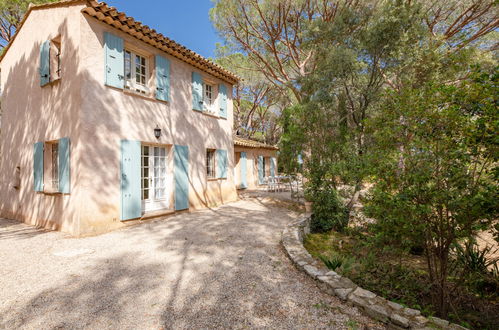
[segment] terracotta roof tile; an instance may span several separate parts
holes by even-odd
[[[237,146],[253,148],[269,149],[274,150],[278,150],[278,147],[270,145],[256,141],[248,139],[240,138],[242,137],[235,136],[234,139],[234,145]]]

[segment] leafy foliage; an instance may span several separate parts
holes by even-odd
[[[53,2],[58,0],[0,0],[0,48],[3,49],[11,39],[14,35],[24,15],[27,10],[30,3],[35,4],[39,4]]]

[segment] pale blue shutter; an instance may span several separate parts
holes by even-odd
[[[223,84],[219,84],[219,101],[220,103],[219,116],[223,118],[227,118],[227,89],[225,85]]]
[[[34,156],[33,160],[34,164],[34,191],[41,192],[43,191],[44,171],[44,142],[38,142],[34,144]]]
[[[264,178],[263,158],[263,157],[264,156],[258,156],[258,180],[259,184],[263,184]]]
[[[275,159],[276,158],[272,157],[270,159],[270,175],[271,177],[275,177]]]
[[[58,142],[58,154],[59,160],[58,158],[59,184],[59,192],[67,194],[70,193],[70,139],[67,137],[61,138]]]
[[[174,169],[175,191],[175,210],[184,210],[189,208],[189,177],[188,173],[189,163],[189,151],[188,146],[174,145]]]
[[[193,110],[202,111],[203,111],[203,97],[202,92],[203,94],[202,78],[201,74],[200,74],[196,72],[192,72],[192,99],[193,105],[192,103]]]
[[[247,188],[247,156],[246,152],[241,152],[240,163],[240,169],[241,181],[240,188],[244,189]]]
[[[46,41],[41,44],[40,51],[40,64],[39,68],[40,80],[40,86],[44,86],[50,82],[50,41]]]
[[[121,220],[127,220],[141,217],[141,145],[141,141],[121,140]]]
[[[155,59],[156,65],[156,91],[155,95],[158,100],[169,101],[170,87],[170,61],[162,56],[156,55]]]
[[[227,156],[227,150],[218,149],[216,152],[217,152],[217,177],[220,178],[227,178],[228,159]]]
[[[105,83],[106,85],[122,89],[124,86],[124,43],[123,39],[119,37],[108,32],[104,32],[105,52]]]

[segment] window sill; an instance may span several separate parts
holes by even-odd
[[[45,190],[40,192],[38,192],[46,195],[63,195],[63,193],[55,190]]]
[[[145,94],[128,89],[124,88],[126,89],[122,89],[123,93],[127,95],[137,96],[142,98],[152,100],[157,100],[149,93],[150,94]]]
[[[147,100],[157,102],[168,104],[170,102],[157,99],[153,93],[145,94],[127,89],[123,88],[119,88],[112,86],[110,86],[106,84],[105,86],[121,92],[126,95],[137,97]]]
[[[195,111],[204,115],[210,117],[217,119],[227,119],[223,117],[220,117],[220,116],[213,113],[211,113],[207,111],[205,111],[193,109],[193,111]]]
[[[207,178],[207,181],[220,181],[227,180],[227,178]]]

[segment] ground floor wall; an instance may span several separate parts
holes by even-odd
[[[34,165],[33,144],[22,148],[17,152],[10,152],[12,157],[4,157],[1,164],[2,174],[0,181],[0,217],[18,220],[47,229],[63,231],[75,236],[92,235],[123,227],[144,219],[167,215],[175,212],[174,152],[176,144],[165,136],[159,140],[153,137],[143,137],[143,141],[136,140],[143,146],[165,150],[164,179],[164,203],[150,210],[142,209],[140,217],[127,221],[122,221],[122,190],[120,138],[101,140],[97,133],[92,137],[87,136],[85,144],[73,138],[71,146],[71,191],[67,194],[50,191],[34,192]],[[222,142],[213,142],[194,143],[175,141],[187,147],[189,152],[188,169],[188,204],[187,211],[217,206],[238,199],[233,174],[233,148]],[[207,178],[206,153],[207,148],[226,150],[228,159],[226,178]],[[143,191],[143,181],[135,189]],[[49,183],[45,172],[44,180],[46,187]],[[16,177],[16,167],[20,168],[19,178]],[[154,172],[157,168],[151,167],[149,171]],[[141,180],[145,179],[142,168]],[[19,179],[19,183],[14,182]]]
[[[254,189],[260,186],[259,169],[258,158],[262,156],[263,177],[267,177],[271,176],[272,169],[274,171],[274,175],[277,175],[277,150],[258,148],[252,148],[236,146],[234,148],[234,163],[235,161],[234,172],[235,184],[238,189]],[[244,152],[246,156],[245,158],[240,155]],[[244,183],[243,177],[246,177],[245,184]],[[274,165],[270,164],[274,161]],[[245,167],[243,164],[245,161]]]
[[[150,154],[155,150],[165,150],[165,168],[154,166],[153,162],[158,162],[155,156],[148,159],[149,173],[145,173],[145,156],[141,154],[141,181],[136,188],[141,190],[141,211],[139,219],[168,215],[177,211],[191,211],[220,205],[238,199],[233,176],[233,166],[232,149],[227,150],[228,159],[227,176],[223,178],[208,178],[206,164],[206,150],[212,148],[218,150],[227,147],[219,144],[191,143],[180,142],[175,143],[165,137],[159,140],[145,137],[140,141],[130,137],[131,141],[139,141],[142,149],[148,146]],[[108,173],[99,175],[88,175],[82,182],[84,192],[85,206],[82,210],[80,221],[80,235],[96,234],[136,223],[137,217],[123,222],[123,211],[122,172],[120,168],[122,155],[118,152],[108,153],[107,159],[95,168],[106,168]],[[184,147],[188,150],[187,175],[187,181],[185,186],[187,190],[187,208],[178,210],[176,200],[180,198],[176,181],[175,148]],[[153,178],[156,171],[165,171],[164,177],[159,177],[159,181],[164,180],[162,200],[153,198],[158,190],[153,182],[145,183]],[[147,209],[144,185],[149,185],[148,197],[152,200],[153,208]],[[114,149],[120,150],[120,140],[116,140]]]

